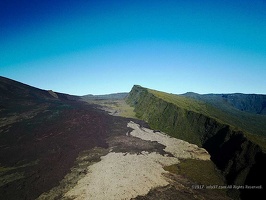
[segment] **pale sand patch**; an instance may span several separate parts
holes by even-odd
[[[128,126],[134,129],[130,134],[135,137],[141,138],[142,140],[156,141],[166,146],[165,151],[170,153],[176,157],[164,156],[154,152],[153,153],[143,152],[139,155],[135,154],[116,153],[111,152],[106,155],[101,157],[101,161],[92,165],[87,168],[88,173],[83,178],[79,180],[76,186],[67,192],[64,196],[64,198],[81,200],[85,199],[96,200],[104,200],[108,199],[110,200],[129,199],[137,197],[139,195],[146,195],[150,190],[154,188],[168,185],[170,181],[162,174],[167,173],[162,167],[180,163],[179,162],[178,158],[188,158],[209,159],[209,154],[203,149],[184,141],[172,138],[160,132],[153,132],[153,130],[142,128],[137,124],[131,121]],[[131,137],[127,132],[128,137]]]
[[[139,128],[141,127],[137,124],[131,121],[132,122],[129,122],[127,126],[133,129],[134,129],[130,134],[135,137],[137,137],[141,139],[151,141],[155,141],[165,146],[166,146],[164,150],[174,155],[175,157],[180,158],[191,158],[205,160],[210,160],[210,156],[208,152],[204,149],[203,148],[199,148],[197,145],[191,144],[185,141],[171,137],[162,132],[154,132],[153,130],[145,128]]]
[[[139,155],[133,154],[116,153],[112,152],[105,156],[101,157],[101,161],[92,165],[88,168],[89,172],[85,177],[81,179],[75,187],[65,194],[65,197],[69,197],[74,199],[107,200],[130,199],[138,196],[147,194],[152,188],[168,185],[168,181],[163,175],[163,173],[167,173],[163,168],[163,166],[171,165],[179,163],[178,159],[173,157],[168,157],[155,153],[144,153]]]

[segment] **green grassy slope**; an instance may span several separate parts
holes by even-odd
[[[211,94],[201,95],[193,93],[185,93],[184,96],[195,99],[213,106],[227,115],[223,117],[225,123],[231,124],[242,129],[254,134],[262,135],[266,136],[266,116],[264,113],[264,107],[263,107],[266,102],[264,102],[266,95],[244,94]],[[233,103],[237,104],[236,107]]]
[[[243,131],[248,138],[262,147],[263,150],[266,151],[266,115],[262,115],[254,114],[249,113],[238,110],[235,108],[224,105],[221,104],[219,108],[212,104],[184,96],[180,95],[176,95],[158,91],[149,89],[147,89],[150,93],[163,100],[173,104],[184,109],[205,115],[216,120],[217,121],[223,124],[227,124],[235,130],[239,130]]]
[[[154,90],[148,89],[149,92],[155,95],[155,96],[184,109],[203,114],[212,118],[222,123],[227,124],[231,126],[250,133],[253,134],[266,136],[266,115],[261,115],[253,114],[241,111],[235,108],[223,105],[222,104],[218,107],[210,103],[198,100],[188,97],[180,95],[176,95],[158,91]]]
[[[266,181],[260,177],[265,176],[266,158],[266,142],[265,131],[264,116],[260,122],[255,121],[252,115],[245,115],[240,111],[233,111],[234,115],[205,102],[183,96],[170,94],[137,86],[134,86],[128,96],[127,102],[135,108],[136,116],[146,121],[154,129],[160,130],[174,137],[196,144],[205,148],[210,153],[212,160],[222,172],[229,185],[262,185],[266,187]],[[248,197],[259,194],[258,191],[239,191],[233,190],[231,196],[236,197]]]
[[[262,149],[266,150],[266,115],[258,115],[244,112],[233,108],[230,111],[229,107],[224,108],[215,106],[209,103],[192,98],[180,95],[171,94],[141,87],[142,86],[135,86],[129,95],[128,100],[131,105],[135,107],[136,115],[141,118],[149,122],[152,127],[156,129],[161,129],[173,136],[196,144],[201,145],[204,139],[205,132],[208,131],[214,122],[218,126],[229,126],[232,130],[245,132],[247,137],[254,141],[262,147]],[[204,127],[197,126],[200,123],[204,123]],[[207,117],[209,121],[205,121],[204,117]],[[198,135],[194,135],[196,131]],[[137,102],[134,103],[132,99]],[[155,113],[152,115],[148,113]],[[184,116],[181,118],[177,116]],[[159,114],[163,112],[163,115]]]

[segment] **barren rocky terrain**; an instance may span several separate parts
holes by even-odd
[[[151,191],[158,188],[174,187],[175,193],[190,191],[185,197],[193,199],[193,195],[197,194],[199,198],[205,198],[208,193],[204,194],[200,194],[195,190],[193,191],[192,187],[193,183],[183,176],[178,177],[177,175],[166,170],[165,167],[178,164],[182,159],[191,159],[210,160],[209,154],[203,149],[184,141],[169,137],[163,133],[154,131],[150,129],[143,127],[136,123],[130,121],[127,125],[131,130],[115,137],[110,137],[106,140],[109,145],[108,149],[94,149],[93,151],[83,152],[77,160],[77,165],[65,178],[57,187],[41,195],[38,199],[49,199],[53,198],[72,199],[128,199],[144,197]],[[79,176],[79,180],[69,181],[69,177],[73,177],[77,170],[82,172],[82,176]],[[91,154],[97,157],[96,162],[91,161]],[[224,195],[219,194],[218,197],[222,199],[227,199]],[[174,199],[166,193],[163,196]],[[183,182],[187,182],[184,186]]]
[[[201,184],[200,179],[194,179],[185,172],[182,163],[186,164],[195,161],[199,162],[193,168],[197,173],[200,162],[212,164],[209,154],[203,149],[184,141],[172,138],[157,130],[151,130],[146,122],[136,119],[132,109],[122,100],[107,103],[105,106],[81,101],[79,97],[42,90],[1,77],[0,98],[0,184],[0,199],[107,199],[177,199],[227,199],[226,193],[214,190],[198,190],[193,186]],[[202,168],[199,174],[208,177],[211,171],[220,180],[218,171],[212,166],[211,170],[206,168],[207,174]],[[207,182],[214,185],[222,182]],[[126,112],[127,117],[116,116],[125,115]]]

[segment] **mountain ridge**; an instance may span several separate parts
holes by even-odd
[[[24,184],[26,188],[15,193],[11,188],[5,197],[15,195],[21,195],[30,199],[35,198],[44,190],[49,190],[57,184],[67,173],[79,153],[96,145],[100,145],[104,152],[109,145],[108,141],[114,143],[110,138],[114,134],[115,138],[120,134],[121,126],[124,133],[128,132],[127,123],[132,119],[108,116],[106,112],[98,109],[92,104],[85,102],[82,96],[77,96],[55,92],[51,90],[43,90],[0,76],[0,111],[1,115],[0,128],[0,156],[1,162],[0,175],[12,175],[9,187],[14,189]],[[261,185],[265,188],[265,164],[266,158],[265,137],[248,133],[244,126],[238,126],[237,122],[233,125],[225,120],[231,113],[226,114],[228,106],[222,107],[214,103],[180,95],[169,94],[135,85],[129,93],[119,93],[107,95],[92,96],[93,103],[98,101],[105,102],[109,99],[111,103],[115,99],[126,97],[126,101],[134,107],[137,117],[146,121],[153,130],[163,131],[171,136],[193,143],[205,148],[210,154],[212,160],[223,174],[229,185]],[[232,198],[249,199],[247,198],[265,194],[264,190],[255,191],[248,190],[230,190],[229,192]],[[264,119],[265,115],[251,114],[234,108],[232,113],[237,113],[236,119],[239,113],[248,113],[242,116],[258,116],[258,119]],[[42,185],[43,189],[35,185],[30,187],[33,180]],[[66,164],[62,172],[58,161]],[[0,186],[0,196],[6,188]],[[47,168],[50,164],[54,167],[47,171]],[[29,191],[33,194],[25,194],[23,190]],[[18,173],[14,182],[14,172]],[[175,169],[174,165],[168,169]],[[55,172],[59,175],[52,176]],[[142,120],[137,122],[144,124]],[[48,180],[44,181],[45,176]],[[123,151],[127,150],[123,147]]]
[[[6,78],[0,76],[0,181],[0,199],[35,199],[43,193],[48,191],[57,185],[69,172],[75,163],[75,161],[79,154],[84,151],[89,151],[95,147],[103,148],[107,147],[106,138],[113,134],[117,134],[117,130],[127,132],[127,120],[122,118],[113,118],[105,112],[98,109],[91,105],[79,100],[81,98],[76,96],[43,90]],[[81,172],[76,172],[76,177]]]
[[[149,198],[149,195],[153,195],[160,199],[166,199],[179,197],[185,199],[192,199],[196,196],[202,199],[228,199],[225,193],[208,190],[203,191],[191,190],[192,186],[208,177],[204,182],[211,180],[211,184],[223,184],[223,180],[219,175],[210,159],[209,155],[205,150],[187,142],[169,137],[159,131],[151,130],[146,122],[136,119],[110,115],[105,111],[98,109],[96,105],[87,103],[77,97],[52,91],[39,90],[30,86],[5,79],[2,85],[0,80],[0,191],[0,199],[49,199],[90,198],[92,194],[95,199],[101,196],[114,199],[142,198]],[[180,166],[183,173],[179,175],[171,168],[176,168],[184,161],[180,158],[191,158],[185,163],[194,163],[197,158],[197,165],[207,167],[207,171],[195,179],[184,175],[187,167]],[[104,178],[107,171],[109,172],[108,189],[106,187]],[[95,189],[88,191],[88,184]],[[116,188],[124,184],[122,191]],[[97,184],[91,183],[91,176]],[[91,170],[98,166],[98,170]],[[81,186],[85,191],[80,191]],[[112,167],[117,168],[116,172]]]
[[[201,94],[193,93],[189,92],[181,95],[189,97],[196,99],[204,101],[216,106],[219,106],[219,104],[227,104],[232,107],[242,111],[254,114],[258,114],[265,115],[266,113],[266,95],[260,94],[245,94],[241,93],[213,94]]]
[[[261,177],[266,175],[264,169],[266,161],[265,146],[266,142],[265,137],[261,136],[252,135],[238,128],[224,122],[224,119],[218,119],[224,113],[216,108],[201,101],[187,97],[174,95],[145,88],[135,85],[132,89],[127,99],[128,103],[134,107],[137,116],[147,122],[154,129],[162,130],[171,136],[203,146],[211,155],[212,160],[223,173],[227,181],[227,184],[244,185],[261,184],[265,188],[265,181]],[[230,195],[234,198],[238,198],[247,199],[259,194],[253,191],[241,190],[237,191],[232,191]],[[212,116],[217,110],[219,115]]]
[[[81,96],[82,99],[87,100],[103,100],[110,99],[112,100],[123,99],[129,94],[126,92],[123,92],[119,93],[115,93],[100,95],[94,95],[90,94]]]

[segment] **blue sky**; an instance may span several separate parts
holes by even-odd
[[[1,0],[0,5],[0,75],[23,82],[36,87],[72,94],[82,95],[89,94],[103,94],[130,91],[131,87],[136,84],[155,89],[178,94],[190,91],[201,93],[231,93],[235,92],[250,93],[266,93],[266,2],[262,0],[246,1],[214,1],[208,0],[198,1],[194,0],[180,1],[140,1],[136,0],[122,1],[48,0]]]

